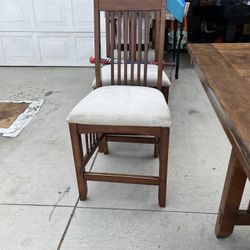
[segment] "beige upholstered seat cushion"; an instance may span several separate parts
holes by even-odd
[[[80,124],[101,125],[118,125],[130,126],[169,127],[171,124],[170,112],[162,92],[154,88],[135,86],[104,86],[106,87],[101,87],[94,90],[79,102],[67,117],[67,122]]]
[[[147,86],[154,87],[157,85],[158,67],[157,65],[149,64],[147,70]],[[111,85],[111,65],[107,65],[101,68],[102,76],[102,85],[105,86]],[[170,86],[171,83],[168,77],[164,71],[163,72],[163,80],[162,85],[165,86]],[[130,81],[131,73],[131,64],[127,64],[127,78],[128,82]],[[121,67],[121,79],[122,85],[124,82],[124,64],[122,64]],[[141,78],[141,84],[139,85],[143,85],[144,73],[144,66],[141,66],[141,74],[140,72]],[[118,67],[116,64],[114,67],[114,79],[116,83],[117,81],[117,73]],[[134,78],[135,84],[137,81],[137,65],[134,65]],[[96,88],[96,80],[94,80],[92,84],[92,88]]]

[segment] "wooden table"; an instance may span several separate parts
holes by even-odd
[[[232,150],[220,205],[215,228],[216,237],[227,237],[232,233],[235,225],[250,225],[250,202],[247,210],[239,210],[239,206],[241,201],[246,181],[250,178],[250,44],[228,44],[192,44],[188,46],[188,50],[191,56],[191,60],[194,67],[197,72],[201,82],[220,121],[232,145]]]

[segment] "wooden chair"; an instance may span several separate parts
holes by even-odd
[[[163,56],[165,21],[165,0],[126,0],[94,0],[95,42],[95,55],[96,89],[80,101],[67,118],[69,125],[76,173],[80,200],[86,200],[87,194],[87,181],[97,181],[154,185],[158,185],[158,202],[161,207],[165,207],[166,191],[169,136],[171,121],[170,112],[162,92]],[[150,176],[110,173],[86,172],[85,167],[98,146],[101,152],[108,153],[107,140],[112,141],[147,143],[156,145],[155,150],[155,156],[159,155],[159,176]],[[152,10],[157,15],[157,32],[159,36],[157,44],[158,48],[156,57],[158,61],[156,89],[148,82],[148,66],[149,14]],[[107,30],[107,45],[110,49],[111,63],[109,72],[111,80],[111,86],[102,86],[102,73],[100,62],[101,51],[100,40],[100,11],[105,11],[110,21],[110,25]],[[115,19],[117,19],[117,48],[118,64],[114,63],[115,38]],[[122,51],[122,36],[124,44],[124,51]],[[123,53],[124,64],[120,63]],[[83,147],[82,137],[86,139]],[[143,35],[142,28],[144,24],[145,30]],[[144,46],[141,45],[144,39]],[[138,22],[135,21],[138,16]]]
[[[157,58],[158,54],[158,43],[155,44],[155,41],[158,41],[159,37],[159,25],[159,16],[154,16],[152,12],[149,17],[153,23],[151,24],[152,38],[152,50],[150,51],[156,50],[154,54],[155,55],[151,57],[151,61],[147,68],[148,74],[148,83],[150,87],[157,87],[157,76],[158,70],[157,66],[158,60]],[[175,63],[168,63],[164,62],[163,66],[167,66],[171,69],[170,78],[163,70],[162,86],[161,90],[167,102],[169,97],[169,89],[171,85],[172,71]],[[111,19],[108,11],[105,15],[106,39],[106,57],[111,59],[111,53],[112,55],[110,42],[111,26]],[[110,70],[111,70],[110,65],[105,65],[101,68],[102,74],[102,85],[105,86],[112,85]],[[114,26],[114,34],[113,38],[115,42],[114,43],[114,49],[118,50],[118,17],[119,16],[115,15]],[[124,41],[124,37],[122,35],[121,40],[121,50],[124,51],[125,47]],[[94,90],[96,87],[96,80],[95,78],[91,86]],[[135,51],[139,49],[139,44],[137,40],[135,47]],[[134,74],[137,75],[137,70],[138,69],[134,68]],[[124,84],[123,74],[121,74],[121,80]],[[141,49],[144,49],[145,44],[141,44]],[[136,17],[136,22],[139,22],[139,16]],[[129,26],[128,32],[131,33],[131,26]],[[129,55],[129,60],[131,60],[131,55]],[[130,68],[127,70],[129,71],[132,69]],[[121,22],[123,21],[121,16]],[[149,50],[149,47],[146,48]],[[117,72],[114,73],[117,75]],[[130,74],[127,75],[130,77]],[[116,67],[114,70],[116,71]],[[123,68],[120,69],[123,70]],[[150,26],[150,21],[149,24]]]

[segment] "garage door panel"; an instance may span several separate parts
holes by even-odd
[[[77,36],[75,39],[76,43],[77,55],[77,60],[79,65],[90,65],[89,60],[90,56],[93,56],[94,54],[94,39],[93,34],[89,33],[91,34],[87,35]],[[105,51],[105,47],[106,41],[104,36],[102,36],[101,39],[101,44],[102,48],[101,50],[102,52]],[[92,65],[93,67],[93,64]]]
[[[14,36],[8,36],[2,37],[2,43],[4,51],[6,63],[8,64],[19,63],[24,63],[24,65],[33,63],[35,58],[35,52],[33,36],[31,35],[22,36],[18,36],[12,35]]]
[[[90,66],[89,57],[94,54],[93,42],[94,38],[93,5],[93,0],[0,0],[0,65],[33,66]],[[104,17],[102,14],[101,21],[101,30],[104,30]],[[101,44],[105,45],[105,38]]]
[[[4,0],[0,0],[0,7],[1,5],[0,12],[0,28],[3,29],[15,28],[19,29],[28,28],[32,28],[34,25],[33,13],[32,8],[32,4],[31,0],[21,0],[23,1],[17,0],[7,0],[9,1]]]
[[[73,56],[71,56],[75,53],[71,50],[72,46],[72,42],[70,37],[64,36],[40,36],[38,37],[40,48],[41,60],[43,65],[50,64],[64,65],[66,63],[70,65],[73,64],[74,60]]]
[[[76,30],[87,32],[93,32],[94,30],[94,24],[93,17],[94,9],[93,2],[95,1],[83,0],[69,0],[71,1],[73,17],[74,26]],[[104,30],[105,25],[104,20],[104,15],[105,14],[101,13],[101,30]]]
[[[3,65],[43,66],[94,66],[89,63],[89,57],[94,54],[94,47],[93,45],[94,37],[93,33],[83,33],[85,34],[74,33],[70,34],[66,33],[31,33],[25,32],[25,36],[23,32],[13,32],[10,37],[7,32],[0,38],[4,53],[0,53],[0,66]],[[105,46],[105,39],[103,36],[102,41],[102,46]]]
[[[77,60],[80,65],[85,65],[89,63],[89,57],[92,56],[88,53],[91,51],[94,52],[93,36],[79,36],[75,38],[76,43],[77,55]]]
[[[6,59],[4,53],[2,41],[1,37],[0,39],[0,64],[2,64],[6,63]]]
[[[71,13],[67,7],[67,1],[63,0],[37,0],[33,2],[34,4],[34,8],[36,24],[38,28],[53,28],[57,31],[57,26],[59,28],[63,27],[65,30],[69,29],[72,25]]]
[[[73,10],[74,26],[84,30],[85,31],[93,31],[93,8],[93,3],[90,4],[89,1],[85,0],[71,0],[72,8]],[[83,14],[83,10],[85,14],[84,16]]]

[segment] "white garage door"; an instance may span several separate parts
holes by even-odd
[[[41,66],[89,66],[89,56],[93,55],[93,0],[0,0],[0,65]],[[102,24],[102,30],[104,25]]]

